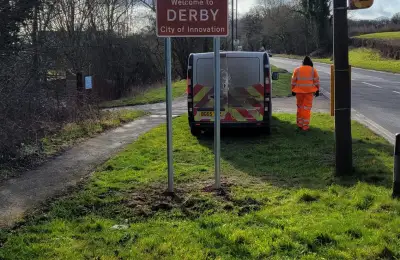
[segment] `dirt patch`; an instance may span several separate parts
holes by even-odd
[[[361,231],[359,230],[349,229],[351,230],[346,231],[346,234],[352,238],[353,239],[359,239],[363,237],[361,236],[363,236]]]
[[[209,181],[205,183],[205,187],[201,190],[206,193],[211,193],[215,192],[215,195],[221,197],[222,197],[227,200],[230,200],[230,192],[234,182],[226,178],[222,178],[221,181],[221,188],[219,189],[215,189],[215,186],[214,182]]]
[[[261,202],[253,198],[248,197],[241,199],[236,199],[231,196],[231,188],[234,182],[224,178],[221,182],[221,189],[215,189],[213,185],[207,185],[204,189],[203,187],[203,192],[215,192],[215,195],[223,199],[225,203],[223,209],[227,211],[232,211],[236,209],[239,216],[242,216],[253,211],[259,211],[266,201]]]
[[[165,193],[165,185],[161,184],[155,184],[141,189],[129,194],[123,196],[127,198],[121,203],[133,211],[134,218],[148,218],[160,214],[173,211],[176,216],[192,218],[196,218],[203,215],[213,214],[217,212],[236,212],[240,217],[251,212],[260,210],[263,205],[265,205],[265,201],[259,201],[253,198],[248,197],[240,199],[234,198],[231,193],[231,189],[234,185],[234,181],[225,178],[221,182],[222,189],[214,189],[213,180],[200,181],[195,184],[191,183],[184,184],[180,183],[180,188],[175,190],[175,194]]]
[[[308,194],[310,193],[305,193],[301,195],[299,199],[299,202],[307,202],[305,203],[315,202],[319,200],[319,196],[318,195]]]
[[[145,218],[173,210],[177,210],[186,217],[197,217],[202,214],[212,213],[221,210],[225,207],[214,200],[212,196],[208,196],[208,194],[202,194],[202,190],[200,185],[197,186],[181,184],[179,189],[175,190],[174,195],[164,191],[166,185],[156,184],[136,191],[133,193],[128,195],[124,203],[127,207],[131,208],[136,216]]]

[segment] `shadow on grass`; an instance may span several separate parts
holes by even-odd
[[[353,127],[353,132],[362,129],[362,134],[353,134],[361,138],[353,137],[353,151],[354,171],[349,173],[344,177],[335,177],[335,156],[333,127],[324,125],[323,129],[318,127],[318,120],[309,132],[298,131],[297,126],[289,121],[283,121],[274,116],[271,136],[258,134],[251,130],[238,130],[226,132],[222,132],[221,147],[221,158],[235,168],[247,174],[258,177],[276,186],[285,187],[321,188],[335,183],[346,186],[351,186],[359,182],[365,182],[379,186],[390,187],[392,175],[392,146],[360,126]],[[213,150],[213,135],[206,135],[199,138],[200,144]],[[227,176],[230,173],[224,172]]]

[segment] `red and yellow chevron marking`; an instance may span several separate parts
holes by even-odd
[[[255,84],[257,85],[253,85],[252,88],[253,88],[262,96],[260,97],[264,97],[264,86],[261,84]]]
[[[247,95],[251,96],[252,100],[253,98],[255,102],[256,101],[254,106],[257,107],[259,107],[263,105],[264,101],[264,88],[261,86],[263,85],[254,85],[245,89],[250,93]]]
[[[263,119],[263,114],[257,109],[235,108],[231,108],[230,110],[230,114],[231,112],[233,118],[238,122],[253,122],[262,121]]]
[[[228,104],[220,104],[225,108],[225,112],[221,112],[221,120],[224,122],[255,122],[263,120],[264,112],[264,87],[260,83],[247,88],[242,88],[239,90],[241,95],[245,98],[246,102],[243,106],[237,101],[233,101],[235,99],[230,94],[228,99],[232,100],[231,104],[236,104],[240,107],[228,107]],[[197,84],[193,89],[194,113],[195,121],[208,122],[214,122],[214,117],[212,112],[209,116],[202,116],[201,109],[207,108],[209,109],[214,107],[214,100],[208,97],[213,94],[213,89],[209,87],[205,87]]]
[[[213,99],[209,99],[209,95],[212,95],[213,93],[213,89],[208,87],[205,87],[200,85],[196,85],[194,88],[193,99],[194,107],[200,108],[205,107],[210,107],[210,108],[214,105],[209,103],[213,103]]]
[[[237,120],[233,117],[232,116],[232,115],[229,111],[225,116],[225,118],[221,121],[226,122],[237,122]]]
[[[193,89],[193,96],[196,96],[204,87],[201,85],[195,85]]]

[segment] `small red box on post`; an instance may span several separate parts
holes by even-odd
[[[224,37],[228,35],[228,0],[158,0],[156,8],[157,14],[157,35],[160,37]]]

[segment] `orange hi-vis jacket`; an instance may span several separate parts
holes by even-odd
[[[316,69],[310,66],[300,66],[294,70],[292,78],[292,92],[299,93],[313,93],[317,91],[319,91],[320,84],[319,75]]]

